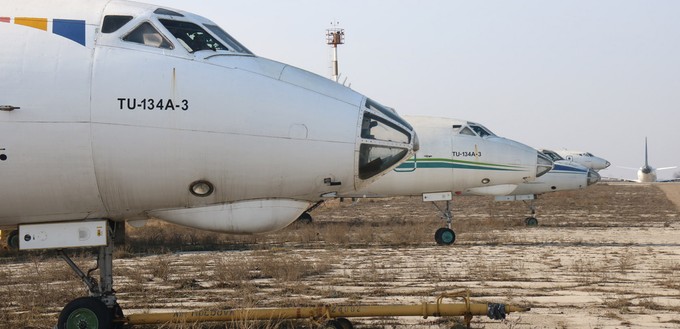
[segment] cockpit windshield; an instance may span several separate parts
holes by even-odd
[[[225,31],[216,25],[208,24],[204,24],[208,29],[228,45],[231,49],[233,51],[240,53],[248,54],[252,55],[253,53],[235,39]]]
[[[158,19],[161,23],[179,42],[184,48],[191,53],[203,50],[210,50],[214,51],[221,50],[229,50],[227,47],[198,25],[190,22],[165,19]]]
[[[553,151],[549,150],[541,150],[541,154],[542,153],[549,157],[553,162],[561,160],[565,160],[560,155]]]
[[[491,132],[486,128],[478,124],[471,123],[468,125],[463,125],[459,124],[451,125],[454,131],[454,135],[456,133],[461,135],[476,136],[482,137],[489,136],[497,136]]]
[[[481,137],[492,136],[496,136],[492,132],[483,126],[478,124],[470,123],[469,125],[471,129]]]

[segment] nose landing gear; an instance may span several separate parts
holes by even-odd
[[[538,225],[538,221],[535,217],[536,210],[535,207],[534,203],[536,196],[534,196],[534,198],[528,201],[524,200],[523,201],[529,208],[531,212],[531,214],[529,217],[525,218],[525,225],[531,227],[539,226]]]
[[[423,194],[423,201],[430,202],[439,210],[441,218],[446,222],[446,226],[438,229],[435,233],[435,240],[438,245],[450,245],[454,243],[456,238],[455,232],[452,229],[452,223],[453,217],[451,209],[452,192],[439,192],[437,193],[427,193]],[[445,208],[442,209],[436,202],[439,201],[445,201]]]

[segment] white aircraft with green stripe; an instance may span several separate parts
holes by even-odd
[[[512,191],[520,184],[532,181],[549,171],[554,166],[550,159],[530,146],[498,136],[480,124],[457,119],[419,116],[403,116],[417,130],[421,149],[411,158],[373,184],[354,193],[339,195],[348,197],[423,196],[425,201],[447,201],[447,207],[443,212],[447,223],[446,227],[440,228],[435,235],[435,240],[442,245],[454,243],[455,235],[451,228],[451,219],[449,205],[452,196],[462,194],[471,189],[484,187],[500,194]]]
[[[192,13],[149,4],[116,0],[0,0],[0,182],[0,228],[10,230],[8,244],[21,250],[99,247],[97,262],[99,281],[79,269],[64,251],[62,255],[87,286],[91,296],[73,300],[61,311],[56,328],[110,328],[122,325],[123,315],[113,289],[113,240],[124,235],[125,222],[142,226],[149,217],[203,230],[243,234],[265,233],[286,227],[315,202],[367,186],[411,156],[418,147],[414,129],[393,110],[341,84],[296,67],[257,56],[212,21]]]

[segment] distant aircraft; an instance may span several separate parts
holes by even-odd
[[[649,165],[648,156],[647,137],[645,137],[645,162],[643,166],[639,168],[637,173],[638,179],[636,182],[646,183],[653,182],[657,182],[657,176],[656,171],[672,169],[677,168],[677,166],[669,167],[658,168],[654,168]],[[677,179],[673,179],[669,180],[664,180],[661,182],[673,181],[677,181]]]
[[[608,161],[602,158],[596,156],[588,152],[568,150],[551,151],[558,154],[563,158],[568,161],[572,161],[580,164],[588,168],[598,171],[607,168],[611,165]]]
[[[545,155],[526,145],[497,136],[480,124],[456,119],[416,116],[403,116],[418,131],[420,142],[420,149],[415,156],[402,164],[375,183],[354,193],[338,194],[342,197],[422,196],[425,201],[447,201],[445,210],[438,207],[447,223],[435,233],[435,240],[440,244],[452,244],[455,240],[455,234],[451,228],[452,217],[449,203],[453,195],[460,195],[472,188],[487,187],[499,193],[512,191],[524,182],[530,182],[552,169],[552,161]]]
[[[90,289],[91,297],[80,298],[68,303],[60,314],[57,328],[111,328],[113,319],[123,316],[112,287],[113,233],[125,219],[137,224],[151,217],[198,229],[245,234],[270,232],[287,226],[315,201],[356,192],[412,156],[418,145],[414,129],[393,110],[346,87],[310,72],[256,56],[212,21],[191,13],[147,4],[114,0],[27,1],[1,1],[0,6],[0,91],[0,177],[4,188],[0,189],[0,228],[19,229],[10,234],[9,243],[23,250],[100,246],[98,260],[100,281],[82,273],[64,252],[63,256]]]
[[[491,195],[495,196],[496,201],[522,201],[527,203],[532,215],[524,219],[527,226],[534,226],[538,225],[538,221],[535,216],[535,207],[534,203],[540,194],[559,191],[583,189],[598,182],[601,177],[595,170],[572,161],[566,160],[560,156],[557,152],[541,148],[540,152],[548,156],[553,161],[554,165],[553,169],[531,182],[522,183],[509,193],[505,194],[494,193],[493,189],[482,188],[470,189],[465,194],[486,195]]]

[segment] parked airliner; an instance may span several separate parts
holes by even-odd
[[[673,169],[677,168],[677,166],[657,168],[655,168],[649,165],[648,154],[647,137],[645,137],[645,164],[638,169],[637,174],[638,180],[635,182],[648,183],[653,182],[657,182],[657,171]],[[666,181],[677,181],[677,179],[672,179],[670,180],[663,180]]]
[[[590,169],[597,171],[608,168],[611,164],[610,162],[600,157],[596,156],[589,152],[576,151],[570,150],[557,150],[553,153],[556,153],[563,158],[568,161],[572,161],[580,164]]]
[[[0,0],[0,91],[0,223],[0,227],[16,229],[8,241],[22,250],[100,246],[98,261],[101,277],[99,282],[79,271],[92,296],[73,300],[59,315],[58,328],[108,328],[123,315],[113,292],[112,265],[114,224],[130,219],[137,225],[152,217],[198,229],[245,234],[271,232],[287,226],[314,202],[363,189],[410,157],[419,146],[413,127],[391,109],[370,98],[320,76],[286,64],[258,57],[214,22],[188,12],[153,5],[117,0]],[[64,254],[71,268],[79,270]]]
[[[538,225],[538,221],[535,216],[536,211],[534,203],[540,194],[559,191],[583,189],[600,181],[601,177],[594,169],[588,168],[574,161],[567,160],[561,157],[557,152],[545,149],[539,151],[549,157],[554,162],[554,167],[550,171],[531,182],[528,182],[517,185],[515,189],[508,193],[496,193],[494,189],[484,188],[475,188],[467,190],[465,194],[484,195],[491,195],[495,196],[496,201],[522,201],[528,204],[531,214],[530,216],[525,218],[525,223],[529,226],[534,226]]]
[[[447,225],[437,230],[435,240],[440,244],[452,244],[455,240],[455,234],[451,229],[452,218],[449,203],[453,195],[459,195],[472,188],[486,187],[500,193],[507,193],[514,190],[522,183],[532,181],[549,171],[552,167],[552,162],[547,156],[528,146],[496,135],[480,124],[457,119],[417,116],[403,116],[419,132],[420,148],[414,157],[403,163],[375,183],[354,193],[338,194],[345,197],[423,196],[424,201],[446,201],[446,208],[441,210]]]

